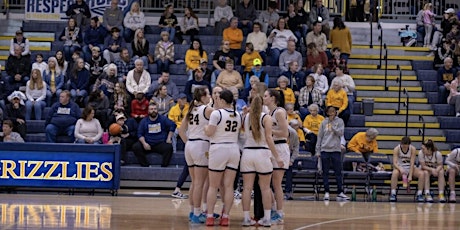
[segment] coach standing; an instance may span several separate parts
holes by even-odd
[[[170,120],[165,116],[158,114],[157,104],[153,103],[150,103],[148,109],[148,117],[143,118],[140,123],[138,129],[138,135],[139,141],[135,143],[133,147],[133,151],[142,167],[149,167],[149,163],[146,157],[146,153],[150,153],[155,152],[163,156],[161,167],[166,167],[169,165],[172,155],[173,151],[172,142],[172,137],[175,131],[176,127],[175,123]]]

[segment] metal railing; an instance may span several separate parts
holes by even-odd
[[[419,129],[419,135],[422,135],[422,142],[423,144],[425,140],[425,136],[426,122],[424,120],[423,116],[421,115],[419,115],[419,121],[422,122],[422,128]]]
[[[436,0],[425,1],[411,0],[381,0],[381,17],[384,18],[411,18],[415,17],[419,11],[423,8],[423,4],[426,2],[431,2],[433,5],[433,12],[438,16],[442,16],[445,10],[449,8],[454,8],[457,12],[460,8],[460,1],[456,0],[440,0],[442,1]]]

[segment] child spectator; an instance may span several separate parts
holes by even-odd
[[[149,101],[145,97],[143,92],[136,92],[135,94],[135,98],[131,103],[131,117],[132,117],[139,123],[143,118],[148,116],[148,109]]]
[[[35,69],[39,69],[40,73],[43,74],[43,73],[47,68],[48,67],[47,63],[43,61],[43,55],[40,53],[39,52],[36,56],[36,63],[35,61],[32,65],[32,70]]]

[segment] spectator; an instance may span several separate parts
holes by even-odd
[[[63,51],[59,50],[57,52],[56,50],[55,56],[57,63],[57,73],[60,74],[65,75],[67,72],[69,64],[68,61],[66,61]]]
[[[433,199],[430,190],[431,181],[431,177],[437,178],[439,201],[441,203],[445,203],[446,201],[444,193],[445,185],[445,177],[443,159],[441,152],[439,152],[435,146],[433,140],[429,139],[422,144],[420,152],[419,150],[418,158],[420,165],[421,169],[425,175],[425,187],[424,185],[425,193],[425,202],[432,203]]]
[[[417,14],[416,19],[416,23],[417,27],[416,28],[417,32],[421,34],[423,36],[425,36],[425,30],[423,21],[423,17],[424,9],[421,9]]]
[[[352,45],[352,38],[350,30],[345,25],[341,18],[342,17],[335,17],[333,23],[334,21],[333,29],[330,33],[330,40],[332,44],[332,47],[334,47],[333,52],[337,52],[338,51],[340,55],[340,57],[335,57],[336,62],[338,58],[346,60],[345,61],[345,66],[351,53]]]
[[[277,5],[276,1],[269,1],[267,10],[266,11],[262,11],[259,15],[258,21],[259,25],[259,30],[260,30],[265,34],[270,34],[273,29],[275,28],[280,17],[276,10],[277,10]],[[253,27],[253,29],[255,24],[254,22]],[[248,36],[249,37],[250,33]]]
[[[99,89],[94,90],[96,91],[91,92],[91,94],[89,95],[86,107],[91,107],[94,111],[94,116],[99,122],[103,130],[107,130],[108,129],[108,125],[109,115],[111,112],[110,108],[109,110],[110,103],[108,97]]]
[[[107,32],[104,27],[100,26],[100,23],[98,17],[92,17],[91,20],[90,27],[85,31],[84,38],[84,43],[86,44],[83,48],[84,60],[86,61],[90,61],[93,48],[93,47],[98,46],[100,51],[104,49],[104,40]]]
[[[192,76],[191,77],[190,75],[188,80],[191,80],[195,74],[196,71],[200,70],[202,72],[203,78],[205,81],[210,82],[212,77],[212,73],[211,69],[208,68],[208,63],[207,59],[204,59],[204,58],[200,60],[200,66],[192,72]]]
[[[237,27],[238,25],[238,18],[234,17],[230,20],[230,26],[223,31],[223,40],[228,41],[229,41],[229,45],[230,51],[235,56],[237,65],[242,60],[240,60],[243,53],[242,48],[243,34],[242,30]]]
[[[121,111],[126,114],[129,114],[130,110],[130,106],[131,98],[127,91],[126,92],[126,87],[124,83],[123,82],[119,82],[115,84],[115,85],[113,97],[109,98],[110,102],[110,108],[114,111]]]
[[[331,167],[334,171],[337,184],[337,200],[350,200],[343,192],[341,149],[340,140],[342,135],[344,134],[344,121],[337,116],[338,108],[329,105],[326,110],[327,115],[326,119],[321,122],[317,137],[316,154],[321,158],[322,171],[325,173],[322,173],[325,193],[324,198],[326,201],[330,199],[329,194],[330,191],[329,186],[329,171]]]
[[[329,33],[330,29],[329,22],[330,19],[329,14],[329,9],[327,9],[322,3],[324,2],[321,0],[316,0],[315,2],[316,4],[312,6],[310,12],[309,16],[310,22],[316,22],[316,21],[320,22],[322,27],[321,31],[326,35],[326,38],[329,38]],[[313,24],[314,28],[315,24]]]
[[[55,103],[51,108],[45,123],[46,127],[46,136],[47,142],[56,143],[56,136],[64,134],[71,138],[72,143],[74,140],[74,134],[75,126],[77,119],[79,119],[81,115],[81,111],[77,104],[73,103],[70,99],[70,91],[64,90],[60,95],[59,102]]]
[[[247,79],[249,79],[249,83],[246,87],[246,83],[245,82],[245,87],[243,92],[240,97],[240,98],[244,98],[242,99],[246,101],[245,102],[249,104],[249,100],[251,95],[251,93],[253,90],[253,86],[258,83],[264,84],[266,83],[261,83],[258,76],[253,75],[249,77],[249,73]],[[245,111],[242,112],[245,113]]]
[[[287,115],[287,119],[288,123],[289,123],[294,120],[297,122],[293,122],[293,125],[299,127],[301,126],[302,122],[301,118],[299,115],[298,111],[294,110],[294,104],[290,103],[286,103],[284,108],[285,108]],[[297,131],[297,128],[293,128],[296,129]]]
[[[291,157],[290,158],[289,167],[286,171],[285,188],[285,193],[284,198],[287,200],[293,200],[292,185],[292,177],[293,177],[292,173],[293,165],[295,161],[299,155],[300,144],[299,141],[299,137],[296,130],[290,126],[288,127],[289,135],[289,148]]]
[[[130,58],[129,52],[127,48],[122,48],[120,52],[120,59],[115,61],[115,64],[117,68],[117,77],[119,82],[126,82],[128,72],[134,69],[135,66],[133,58]]]
[[[187,100],[191,102],[193,99],[193,91],[194,93],[196,88],[206,86],[206,89],[207,87],[210,93],[211,91],[211,87],[210,83],[203,78],[203,71],[200,69],[196,69],[198,70],[194,71],[194,78],[191,80],[187,81],[186,85],[185,86],[184,92],[187,97]]]
[[[444,13],[441,21],[441,25],[439,29],[435,26],[436,30],[435,33],[434,33],[430,49],[434,51],[440,43],[442,39],[442,38],[446,38],[448,33],[452,30],[453,26],[457,25],[459,20],[458,19],[455,14],[455,10],[452,8],[448,8]],[[424,26],[423,23],[423,19],[422,22],[422,26]]]
[[[289,86],[292,90],[298,94],[301,88],[305,86],[305,73],[302,71],[300,66],[296,60],[293,60],[293,61],[289,63],[289,69],[285,72],[282,73],[281,76],[286,76],[289,80]]]
[[[148,110],[149,104],[149,102],[146,97],[145,97],[143,92],[138,92],[135,94],[135,98],[131,101],[131,117],[135,119],[137,122],[138,123],[144,118],[148,116],[149,112]]]
[[[257,19],[257,13],[254,5],[252,1],[250,0],[243,0],[236,6],[236,10],[235,15],[239,20],[238,24],[238,28],[242,29],[246,27],[247,31],[244,35],[246,37],[248,33],[252,32],[253,22],[253,21]]]
[[[2,124],[2,131],[1,140],[0,142],[20,143],[23,143],[24,141],[24,140],[19,133],[13,131],[13,122],[10,120],[3,120]]]
[[[26,109],[23,101],[27,99],[25,95],[21,92],[19,91],[15,91],[8,96],[8,101],[10,101],[10,103],[6,105],[6,110],[4,110],[4,116],[5,120],[11,120],[13,123],[13,131],[19,133],[24,140],[26,138],[27,128],[25,116],[26,114]]]
[[[313,76],[309,75],[306,79],[306,84],[302,89],[301,87],[300,92],[298,98],[298,102],[300,107],[299,110],[301,118],[303,119],[310,113],[309,110],[311,104],[315,104],[319,107],[323,106],[323,102],[322,95],[319,89],[315,88],[315,80]]]
[[[348,145],[348,150],[352,152],[359,153],[361,153],[366,161],[367,162],[369,158],[369,154],[372,153],[378,153],[378,143],[376,139],[379,133],[378,133],[377,129],[373,128],[369,128],[366,132],[359,132],[355,134],[349,142]]]
[[[145,24],[145,18],[144,13],[140,10],[140,6],[138,1],[134,1],[131,5],[129,12],[126,13],[123,20],[124,28],[123,36],[126,42],[130,42],[132,41],[134,36],[134,32],[138,30],[139,29],[144,30]]]
[[[121,159],[120,161],[121,165],[125,165],[127,161],[127,157],[126,153],[128,150],[132,150],[132,146],[137,142],[137,123],[134,119],[130,118],[126,118],[123,111],[114,112],[115,123],[119,124],[122,128],[122,133],[117,136],[111,136],[108,143],[111,144],[116,143],[120,144],[121,148]]]
[[[201,40],[197,39],[194,39],[190,45],[190,47],[186,52],[185,56],[186,70],[188,71],[188,75],[190,75],[192,71],[196,69],[199,66],[201,58],[208,59],[207,53],[204,50],[202,46]]]
[[[430,3],[426,3],[424,6],[423,16],[423,20],[425,31],[424,43],[424,47],[429,47],[431,44],[431,38],[433,27],[435,14],[432,11],[433,5]]]
[[[7,79],[11,90],[19,90],[19,88],[26,85],[26,83],[29,79],[30,72],[31,70],[30,55],[22,56],[21,53],[21,47],[16,44],[14,50],[14,55],[9,55],[6,65],[5,69],[7,73]]]
[[[448,180],[450,192],[449,201],[447,202],[452,203],[456,203],[456,195],[455,190],[456,182],[455,184],[456,177],[460,171],[460,156],[459,151],[460,153],[460,148],[458,147],[454,149],[448,154],[448,155],[445,162],[448,166]]]
[[[155,53],[154,53],[156,61],[157,67],[157,73],[159,74],[164,71],[169,72],[169,67],[171,63],[174,63],[174,57],[175,53],[174,48],[174,44],[173,42],[169,40],[169,33],[166,31],[162,31],[160,35],[161,35],[161,40],[156,44],[155,49]]]
[[[239,98],[239,90],[235,87],[233,86],[226,89],[232,92],[235,103],[235,108],[238,113],[242,114],[243,108],[247,106],[246,102],[242,99]]]
[[[336,69],[336,76],[332,81],[331,85],[336,81],[340,79],[341,79],[343,86],[344,91],[347,93],[348,99],[348,109],[350,113],[353,113],[353,104],[355,100],[354,91],[355,93],[355,84],[353,79],[350,75],[344,74],[344,67],[339,65]]]
[[[459,24],[455,25],[454,25],[451,30],[446,36],[446,40],[451,42],[452,46],[458,43],[460,40]]]
[[[279,58],[279,67],[282,73],[289,70],[289,66],[291,62],[295,61],[298,63],[298,67],[297,72],[299,72],[303,63],[303,58],[300,52],[299,52],[295,50],[296,46],[294,41],[288,41],[287,49],[281,53],[281,54]]]
[[[329,64],[327,67],[325,75],[328,75],[329,79],[329,81],[330,83],[335,76],[336,76],[335,71],[336,68],[340,65],[342,65],[344,68],[344,73],[348,73],[347,60],[343,58],[341,52],[340,48],[336,47],[335,46],[332,50],[332,57],[333,58],[329,59]],[[331,33],[331,37],[334,32],[335,28]]]
[[[320,126],[324,119],[324,117],[323,116],[319,114],[319,106],[316,104],[311,104],[308,108],[309,113],[305,118],[303,122],[304,131],[306,136],[306,150],[310,152],[314,155],[316,154],[316,149],[315,149],[317,142],[317,138]]]
[[[177,17],[174,14],[174,8],[173,4],[168,4],[165,8],[165,9],[161,17],[160,16],[159,26],[161,29],[161,31],[166,31],[168,32],[170,37],[169,38],[170,41],[174,42],[176,33],[179,30]]]
[[[232,59],[226,61],[225,71],[222,71],[219,75],[216,82],[216,85],[223,88],[228,88],[232,86],[233,86],[241,90],[244,86],[242,79],[242,78],[239,72],[234,70],[234,63]]]
[[[454,55],[452,48],[451,49],[452,45],[451,42],[446,39],[443,39],[442,45],[435,50],[434,56],[434,62],[433,64],[435,69],[438,69],[443,66],[443,65],[447,58],[449,58],[453,59]]]
[[[153,81],[148,90],[148,95],[153,95],[153,93],[157,91],[160,85],[164,85],[167,87],[167,91],[169,95],[173,98],[176,98],[179,94],[179,90],[175,83],[171,80],[170,81],[170,76],[169,72],[163,71],[157,81]]]
[[[231,60],[235,61],[235,58],[232,52],[230,52],[230,42],[226,40],[222,40],[222,42],[221,49],[216,52],[213,57],[213,71],[210,82],[212,87],[214,88],[217,77],[225,68],[225,64],[227,60]]]
[[[60,41],[64,41],[63,47],[64,55],[66,60],[71,60],[71,55],[77,50],[81,48],[82,37],[81,32],[82,32],[80,28],[76,26],[76,23],[74,18],[70,18],[68,21],[67,25],[63,30],[60,35],[59,38]]]
[[[120,59],[120,54],[122,47],[126,47],[126,43],[120,35],[120,31],[117,27],[113,27],[110,31],[112,36],[108,36],[105,40],[104,45],[105,49],[103,52],[103,56],[107,63],[113,63],[117,60]]]
[[[254,59],[252,65],[253,63],[253,66],[250,71],[246,73],[245,78],[245,89],[250,87],[252,84],[250,83],[250,79],[252,76],[256,76],[259,81],[265,83],[268,87],[269,81],[269,75],[263,70],[262,63],[260,59]]]
[[[267,61],[266,52],[266,50],[268,46],[266,33],[262,32],[261,29],[261,24],[258,22],[254,22],[253,27],[253,32],[249,33],[246,40],[246,43],[252,43],[254,46],[254,50],[258,52],[261,57],[262,57],[263,65],[265,65]],[[276,20],[275,23],[277,22]],[[270,31],[271,32],[272,28]]]
[[[84,28],[87,24],[88,26],[88,22],[91,17],[91,13],[89,7],[84,0],[76,0],[76,2],[68,7],[67,12],[66,10],[66,15],[75,20],[77,27]]]
[[[348,124],[347,123],[350,116],[348,109],[347,111],[348,103],[348,99],[347,94],[343,88],[343,83],[341,79],[338,79],[332,83],[331,88],[328,92],[326,98],[326,104],[327,108],[332,106],[337,108],[338,116],[343,119],[344,124]]]
[[[138,129],[138,135],[139,141],[133,145],[133,151],[142,167],[148,167],[149,163],[146,157],[146,153],[156,152],[162,155],[163,159],[161,167],[166,167],[169,165],[172,155],[173,150],[172,145],[172,137],[177,126],[170,120],[166,117],[158,114],[156,104],[149,104],[148,109],[149,114],[140,123]]]
[[[222,36],[223,32],[225,28],[229,27],[230,23],[230,20],[234,17],[232,8],[228,5],[227,4],[227,0],[217,0],[217,5],[214,10],[215,31],[215,35],[220,36]]]
[[[299,19],[300,24],[298,24],[296,31],[299,31],[301,35],[302,38],[305,38],[307,34],[307,32],[309,28],[309,16],[307,12],[305,11],[304,2],[303,0],[297,0],[295,7],[296,14]]]
[[[1,108],[4,112],[6,109],[6,103],[7,97],[9,93],[9,86],[8,82],[3,75],[3,74],[0,73],[0,110]],[[1,69],[1,65],[0,67]]]
[[[34,69],[38,69],[41,74],[47,69],[48,65],[47,63],[43,61],[43,54],[39,53],[37,54],[36,55],[36,63],[35,61],[32,65],[32,70]]]
[[[174,134],[172,138],[172,142],[173,152],[175,154],[177,150],[177,138],[179,134],[179,129],[182,123],[183,119],[187,114],[189,110],[189,104],[187,101],[187,95],[183,93],[180,93],[176,100],[177,103],[171,108],[168,114],[168,118],[176,124],[176,128]]]
[[[73,100],[81,105],[84,99],[88,94],[87,89],[88,91],[88,84],[90,76],[90,74],[88,70],[84,67],[84,63],[82,58],[78,58],[76,64],[73,69],[72,71],[72,75],[70,77],[70,96],[71,94]],[[63,94],[60,94],[60,98],[61,96]]]
[[[297,39],[298,48],[299,46],[300,48],[300,43],[303,38],[304,40],[307,33],[307,27],[305,24],[307,21],[299,15],[297,11],[295,2],[291,2],[288,6],[287,14],[285,18],[289,29],[293,32]]]
[[[190,41],[191,41],[195,40],[195,36],[198,35],[199,31],[199,27],[198,18],[193,11],[194,10],[190,7],[186,7],[184,10],[184,16],[182,21],[180,24],[180,31],[177,32],[177,36],[181,44],[188,44],[186,43],[188,42],[183,39],[182,35],[190,35]]]
[[[64,86],[65,76],[61,73],[57,71],[59,67],[57,65],[57,61],[55,57],[52,57],[48,58],[48,67],[43,73],[43,78],[45,82],[47,87],[46,98],[47,106],[51,106],[54,98],[57,100]]]
[[[286,22],[284,18],[280,18],[278,21],[277,27],[273,30],[272,31],[268,38],[268,43],[272,44],[271,49],[270,55],[272,58],[272,65],[275,66],[279,65],[279,57],[282,52],[287,48],[288,41],[293,40],[291,41],[297,42],[297,38],[295,36],[292,32],[287,26],[286,28]]]
[[[107,31],[112,31],[113,28],[118,28],[118,32],[122,31],[123,29],[123,13],[121,9],[118,6],[119,1],[117,0],[111,0],[110,3],[110,7],[106,8],[103,15],[103,20],[102,24]]]
[[[455,106],[456,116],[456,117],[460,117],[460,89],[459,91],[460,85],[460,72],[457,72],[456,74],[456,78],[450,82],[450,93],[447,100],[447,103]]]
[[[323,72],[323,68],[321,64],[318,64],[313,67],[313,69],[314,73],[310,74],[310,76],[313,76],[315,81],[314,86],[314,87],[320,91],[323,98],[324,99],[326,94],[329,89],[328,79],[322,74]]]
[[[244,77],[246,74],[244,73],[250,72],[254,65],[254,60],[258,59],[260,63],[262,59],[262,58],[257,51],[254,51],[254,47],[252,43],[246,43],[245,53],[242,55],[241,62],[241,67],[244,71],[243,70]]]
[[[77,120],[75,127],[74,133],[75,139],[75,143],[84,144],[102,144],[101,138],[103,133],[103,129],[97,118],[94,118],[95,114],[95,110],[90,106],[88,106],[83,110],[81,118]]]
[[[101,55],[101,51],[99,47],[94,47],[91,49],[92,53],[91,59],[86,63],[86,66],[90,72],[90,78],[88,84],[91,88],[89,89],[92,89],[92,87],[101,74],[102,74],[107,67],[108,65],[107,61]]]
[[[93,92],[97,90],[98,89],[102,91],[107,97],[111,98],[114,92],[115,85],[118,81],[117,74],[117,69],[116,65],[112,63],[108,65],[108,66],[103,72],[97,79],[92,89]]]
[[[167,116],[169,112],[170,109],[175,105],[174,100],[171,96],[168,95],[168,91],[166,85],[161,84],[157,89],[154,94],[150,101],[150,103],[155,103],[157,106],[158,113],[161,115]]]
[[[31,79],[27,82],[26,87],[26,94],[27,98],[26,105],[26,120],[31,120],[32,108],[34,111],[34,115],[35,120],[41,120],[42,115],[42,111],[46,105],[45,98],[46,100],[46,84],[43,80],[42,75],[39,69],[33,69],[32,72]]]
[[[135,33],[134,38],[131,44],[133,52],[133,58],[134,60],[141,59],[143,62],[144,69],[146,70],[148,69],[148,65],[152,59],[149,55],[149,41],[145,38],[143,29],[137,29]]]
[[[316,46],[317,50],[321,52],[325,52],[327,48],[327,39],[325,34],[321,32],[322,27],[320,22],[316,21],[313,24],[313,30],[309,32],[306,36],[306,44],[314,43]]]
[[[453,53],[453,66],[458,69],[459,67],[460,69],[460,40],[458,40],[455,45]]]
[[[275,89],[283,91],[284,99],[285,104],[290,103],[295,104],[296,100],[294,92],[291,88],[288,87],[289,81],[289,79],[288,78],[284,76],[280,76],[277,81],[278,87]]]
[[[307,45],[307,60],[306,65],[307,73],[311,73],[312,71],[312,67],[316,65],[317,64],[321,64],[322,66],[326,66],[328,63],[328,61],[326,53],[317,49],[316,44],[312,42]]]
[[[150,75],[145,69],[143,69],[144,64],[142,59],[137,59],[135,62],[135,68],[127,73],[126,86],[127,90],[131,95],[135,95],[136,92],[141,92],[145,94],[148,90],[151,84],[151,80]]]
[[[23,56],[29,56],[30,59],[30,56],[29,39],[25,38],[23,35],[23,31],[21,30],[17,30],[15,34],[17,35],[15,37],[11,39],[9,52],[10,50],[10,55],[15,55],[15,45],[21,46],[20,47],[20,55]]]
[[[452,58],[446,58],[444,61],[444,66],[438,69],[437,73],[438,95],[438,103],[443,104],[447,103],[448,92],[452,89],[450,84],[456,75],[458,70],[452,67],[453,63],[453,62]]]

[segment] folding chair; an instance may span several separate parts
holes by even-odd
[[[350,186],[354,186],[357,188],[364,189],[365,193],[365,200],[367,197],[368,192],[369,178],[368,171],[366,162],[362,154],[353,152],[348,152],[343,155],[343,182],[344,192],[346,193]]]
[[[318,162],[318,158],[310,153],[308,152],[304,154],[300,154],[293,164],[294,169],[293,170],[293,193],[296,189],[305,188],[309,188],[313,190],[314,195],[317,200],[318,198],[317,182],[318,180],[318,167],[317,169]]]

